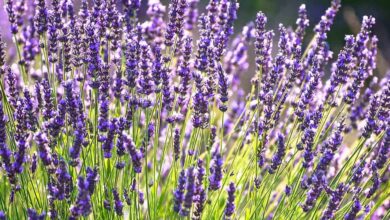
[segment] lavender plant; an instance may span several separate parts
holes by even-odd
[[[371,32],[376,19],[364,15],[360,32],[355,36],[345,36],[345,45],[337,55],[328,46],[327,35],[340,8],[340,0],[334,0],[314,29],[314,34],[305,34],[309,26],[305,5],[300,6],[295,28],[280,24],[278,30],[268,30],[266,13],[259,12],[254,22],[247,24],[238,35],[233,30],[239,4],[234,0],[210,0],[205,10],[198,10],[198,0],[172,0],[168,8],[156,0],[149,0],[146,20],[140,20],[141,0],[107,0],[81,1],[80,9],[76,9],[72,0],[36,0],[33,5],[23,0],[5,0],[5,10],[8,15],[16,54],[0,39],[0,75],[1,79],[0,132],[1,181],[0,188],[0,219],[292,219],[390,219],[389,213],[390,75],[379,78],[376,72],[377,37]],[[245,93],[240,79],[243,74],[253,74],[250,93]],[[249,51],[254,49],[255,73],[251,73]],[[310,44],[303,43],[312,36]]]

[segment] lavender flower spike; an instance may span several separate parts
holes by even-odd
[[[186,191],[186,193],[184,197],[183,206],[180,212],[180,215],[184,216],[188,216],[191,208],[192,207],[193,199],[195,188],[195,182],[194,169],[195,168],[191,167],[187,169]]]
[[[217,149],[213,154],[211,166],[210,164],[210,171],[211,175],[209,177],[209,189],[214,191],[220,189],[221,185],[222,175],[222,169],[223,161],[220,153],[219,153]]]
[[[277,146],[278,146],[276,154],[273,156],[272,160],[272,164],[268,171],[269,171],[270,174],[274,173],[278,168],[279,166],[282,162],[283,158],[285,154],[285,149],[284,136],[281,134],[279,134],[278,137],[278,142]]]
[[[228,196],[227,203],[225,209],[225,215],[226,219],[228,219],[234,214],[235,210],[235,204],[234,204],[236,188],[234,183],[232,181],[229,185],[228,192]]]
[[[182,203],[184,199],[184,195],[186,179],[186,175],[185,170],[182,170],[178,179],[178,184],[176,189],[174,192],[174,211],[178,213],[182,210]]]

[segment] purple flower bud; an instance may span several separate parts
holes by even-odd
[[[43,101],[41,91],[41,86],[39,82],[36,82],[34,87],[35,97],[35,98],[37,105],[35,113],[39,114],[39,113],[43,106]]]
[[[282,162],[283,159],[285,154],[285,148],[284,137],[282,134],[278,134],[277,145],[278,146],[276,154],[273,156],[272,160],[272,164],[269,169],[269,173],[272,174],[276,171]]]
[[[371,168],[372,176],[371,180],[372,182],[372,186],[370,187],[368,192],[366,196],[367,198],[371,198],[379,188],[381,183],[380,177],[379,176],[377,164],[375,160],[371,162]]]
[[[46,81],[46,79],[42,81],[43,90],[44,100],[44,104],[43,115],[45,120],[48,120],[53,117],[54,114],[53,109],[52,91],[52,90],[47,79]]]
[[[292,190],[290,186],[286,185],[285,190],[285,192],[286,196],[290,196],[291,194],[291,190]]]
[[[219,99],[221,103],[220,102],[219,109],[223,112],[225,112],[227,109],[226,103],[228,100],[228,85],[227,78],[221,65],[219,65],[218,68],[218,73],[219,79],[218,77],[219,85],[219,92],[220,96]]]
[[[104,137],[104,142],[103,140],[102,148],[104,152],[104,157],[107,158],[111,158],[112,154],[111,152],[114,144],[114,140],[116,131],[117,130],[116,119],[112,119],[109,125],[109,129],[106,137]]]
[[[194,211],[193,215],[193,218],[196,220],[201,219],[202,214],[204,207],[204,205],[206,201],[206,194],[205,190],[201,190],[199,193],[199,195],[197,197],[197,203],[196,201]]]
[[[122,129],[119,129],[118,137],[117,140],[116,145],[117,151],[116,151],[118,156],[121,157],[125,155],[126,154],[125,141],[124,134],[122,133]]]
[[[79,163],[79,158],[81,151],[82,145],[84,141],[84,127],[82,122],[80,121],[76,124],[76,128],[74,131],[74,139],[72,147],[69,149],[69,153],[72,160],[70,164],[73,166],[77,166]]]
[[[199,2],[199,0],[189,0],[187,9],[185,12],[185,23],[184,25],[185,29],[189,31],[193,30],[194,27],[198,18],[198,11],[197,6]]]
[[[93,168],[87,167],[86,172],[86,176],[85,183],[88,189],[90,194],[92,195],[94,192],[96,184],[99,180],[98,168],[97,167]]]
[[[220,152],[219,153],[217,149],[213,154],[210,166],[209,186],[209,189],[213,191],[219,190],[221,186],[222,174],[222,169],[223,161]]]
[[[388,124],[385,131],[385,135],[383,140],[379,151],[376,160],[378,169],[380,169],[384,168],[385,165],[389,158],[389,154],[390,150],[389,151],[390,145],[390,127]]]
[[[354,45],[354,37],[348,34],[345,38],[346,43],[345,44],[344,48],[340,52],[336,63],[334,63],[333,70],[331,75],[330,84],[326,92],[326,97],[325,99],[330,102],[334,100],[327,100],[331,97],[333,97],[333,95],[336,91],[337,87],[346,83],[349,76],[349,74],[352,68],[353,62],[352,50]]]
[[[358,213],[362,208],[362,206],[358,198],[354,198],[354,200],[350,211],[344,216],[344,220],[352,220],[356,219],[356,217]]]
[[[378,110],[380,107],[379,97],[375,95],[371,97],[370,105],[369,109],[367,113],[366,120],[366,124],[364,128],[362,136],[366,138],[369,138],[374,130],[376,130],[377,125],[376,121],[376,117]]]
[[[38,160],[37,162],[37,156],[35,152],[32,156],[31,162],[31,166],[30,169],[32,173],[36,173],[35,172],[37,168],[37,164]]]
[[[6,77],[8,89],[8,97],[7,97],[10,104],[15,108],[16,108],[16,106],[17,98],[19,97],[19,93],[16,76],[13,72],[10,67],[7,67],[7,77]]]
[[[126,164],[124,161],[118,161],[117,163],[116,161],[115,168],[119,170],[120,170],[124,168]]]
[[[198,158],[197,167],[196,181],[195,196],[194,201],[197,202],[202,202],[198,200],[200,195],[201,191],[204,191],[203,182],[205,174],[205,170],[203,166],[203,160],[199,159]]]
[[[174,157],[176,161],[179,159],[180,155],[180,129],[176,128],[175,127],[174,136]]]
[[[201,93],[203,92],[199,91],[198,91],[193,98],[193,115],[192,119],[193,125],[195,128],[206,128],[209,124],[208,104],[209,104],[206,96]]]
[[[211,43],[211,42],[208,30],[209,27],[207,25],[208,21],[206,16],[200,16],[199,19],[199,24],[200,38],[197,43],[198,47],[198,52],[196,56],[195,63],[195,67],[198,71],[203,72],[201,71],[206,71],[209,64],[208,55],[208,50]]]
[[[73,188],[72,178],[67,169],[66,161],[60,160],[59,165],[56,171],[56,175],[58,182],[57,184],[56,184],[59,191],[58,197],[56,197],[60,200],[62,200],[65,198],[69,199],[72,192]]]
[[[2,36],[0,33],[0,75],[3,75],[4,73],[4,66],[6,63],[6,45],[2,38]]]
[[[138,201],[141,206],[144,202],[144,193],[141,191],[139,191],[138,194]]]
[[[81,176],[79,176],[78,179],[77,183],[78,187],[78,194],[75,203],[71,206],[70,210],[71,216],[75,219],[82,216],[86,217],[87,216],[92,212],[91,195],[91,194],[88,188],[89,188],[89,182],[86,180]]]
[[[0,153],[2,165],[4,168],[11,184],[15,184],[17,182],[16,181],[11,162],[11,157],[12,153],[8,147],[7,144],[6,122],[3,107],[3,105],[1,101],[0,102]]]
[[[127,149],[129,153],[132,160],[132,163],[134,172],[139,173],[141,173],[142,169],[142,163],[141,161],[143,157],[143,153],[139,150],[137,150],[135,144],[131,138],[126,136],[123,137],[125,137]]]
[[[326,220],[333,219],[334,217],[335,212],[338,210],[341,202],[347,189],[347,188],[342,182],[341,185],[340,183],[335,191],[331,191],[330,200],[327,207],[323,213],[321,219],[322,220]]]
[[[128,194],[128,190],[126,189],[124,189],[123,192],[123,196],[128,206],[129,205],[130,207],[131,203],[131,199]]]
[[[178,179],[178,182],[176,190],[174,192],[174,211],[178,213],[182,210],[182,204],[184,200],[184,196],[186,180],[186,175],[185,170],[182,170]]]
[[[382,93],[380,97],[380,104],[381,108],[379,110],[377,114],[379,120],[384,121],[388,118],[389,118],[390,114],[390,79],[386,84],[382,90]]]
[[[361,59],[365,59],[364,51],[366,48],[366,42],[369,37],[371,30],[375,23],[375,18],[374,18],[370,16],[363,16],[363,19],[360,32],[357,34],[356,38],[356,42],[354,48],[353,54],[358,60],[358,64]]]
[[[195,182],[194,169],[195,168],[191,167],[187,169],[187,175],[186,173],[187,178],[186,183],[186,193],[184,197],[183,206],[179,214],[182,216],[188,216],[190,212],[192,206],[194,193],[195,191]]]
[[[309,26],[309,20],[307,17],[307,13],[306,6],[307,5],[303,4],[299,7],[298,14],[298,18],[296,22],[297,27],[296,28],[295,33],[297,36],[297,45],[301,45],[304,37],[306,28]]]
[[[10,24],[11,28],[11,33],[13,34],[17,34],[18,32],[18,28],[16,15],[13,3],[15,2],[12,0],[7,0],[6,2],[5,9],[8,15],[8,20]]]
[[[148,44],[144,41],[141,41],[140,44],[141,55],[140,53],[141,59],[139,64],[140,72],[140,76],[138,80],[138,92],[142,94],[149,95],[153,92],[154,85],[153,80],[150,69],[151,67],[150,52],[150,48]]]
[[[336,15],[339,10],[340,6],[340,0],[332,0],[331,5],[327,10],[326,9],[325,15],[322,16],[320,22],[315,26],[314,30],[316,33],[314,42],[309,49],[307,54],[308,54],[304,62],[304,63],[306,67],[312,64],[313,61],[318,52],[322,50],[324,46],[324,42],[326,41],[327,37],[327,33],[330,29]]]
[[[321,184],[315,187],[310,188],[308,192],[307,193],[306,199],[303,205],[302,206],[303,211],[306,212],[307,212],[312,209],[321,193],[323,189],[323,187]]]
[[[235,208],[234,199],[235,201],[235,194],[236,190],[235,186],[233,182],[231,182],[227,191],[228,193],[228,197],[226,205],[225,210],[224,212],[226,217],[229,218],[234,214]]]
[[[37,211],[31,208],[28,208],[27,211],[28,220],[44,220],[46,217],[46,213],[44,211],[40,214],[37,213]]]
[[[257,15],[255,25],[255,29],[256,33],[255,35],[256,39],[255,43],[256,61],[258,72],[261,68],[261,66],[265,66],[266,64],[266,59],[268,59],[264,56],[267,56],[267,48],[266,33],[265,26],[267,22],[267,18],[262,12],[258,12]]]
[[[303,119],[303,113],[306,109],[306,107],[312,100],[319,83],[320,74],[319,70],[320,68],[320,64],[318,59],[315,59],[312,67],[310,71],[309,81],[304,88],[299,100],[297,108],[295,110],[295,114],[301,122]]]
[[[37,118],[35,117],[35,113],[34,108],[33,101],[29,91],[26,89],[25,88],[24,95],[24,110],[26,113],[26,122],[27,128],[31,131],[36,131]]]
[[[356,186],[359,185],[363,177],[363,173],[365,165],[366,164],[364,160],[362,161],[354,168],[353,175],[351,180]]]
[[[14,163],[12,164],[12,168],[14,172],[19,173],[19,174],[23,172],[23,165],[26,161],[26,156],[27,144],[25,140],[24,139],[20,139],[17,143],[17,147],[18,147],[17,151],[14,155]]]
[[[39,132],[35,135],[34,139],[38,147],[39,156],[45,166],[49,166],[52,162],[52,159],[51,150],[49,147],[49,142],[45,134]]]
[[[7,218],[6,219],[6,214],[2,211],[0,211],[0,220],[6,220]]]
[[[41,35],[45,33],[47,31],[48,15],[47,9],[44,0],[37,0],[36,2],[35,15],[34,19],[35,23],[35,26],[38,34]]]
[[[188,37],[183,38],[184,43],[182,49],[182,56],[181,56],[179,61],[178,62],[178,66],[177,73],[181,78],[179,88],[179,95],[180,93],[179,100],[179,104],[184,104],[187,98],[189,91],[191,76],[191,67],[190,69],[191,64],[190,61],[192,53],[192,38]]]
[[[115,189],[112,190],[112,191],[114,199],[114,208],[117,215],[122,216],[123,214],[123,204],[120,198],[118,191]]]
[[[110,211],[111,209],[111,204],[109,200],[105,199],[103,202],[103,206],[105,209]]]

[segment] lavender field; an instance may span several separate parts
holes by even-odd
[[[376,19],[370,15],[359,17],[360,28],[357,34],[344,36],[342,50],[334,51],[328,36],[342,6],[340,0],[329,1],[329,7],[318,20],[310,20],[304,3],[297,9],[294,26],[279,24],[278,28],[270,28],[268,12],[260,11],[245,27],[236,27],[239,5],[238,0],[210,0],[205,7],[197,0],[171,0],[168,6],[157,0],[4,0],[4,14],[0,26],[0,220],[27,219],[31,220],[56,219],[194,219],[270,219],[291,220],[312,219],[331,220],[390,219],[390,71],[384,74],[377,71],[378,42],[382,40],[375,34]]]

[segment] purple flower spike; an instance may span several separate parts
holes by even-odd
[[[255,35],[256,39],[255,44],[255,49],[257,57],[256,59],[256,63],[258,66],[258,70],[260,70],[259,66],[263,66],[266,64],[264,55],[267,55],[266,52],[266,32],[265,26],[267,22],[267,17],[261,12],[260,11],[257,15],[255,25],[256,34]]]
[[[4,66],[6,62],[6,45],[2,38],[2,36],[0,33],[0,76],[2,76],[3,75],[5,70],[4,67]]]
[[[346,192],[347,188],[342,182],[341,185],[340,183],[335,191],[331,191],[330,200],[327,207],[323,213],[321,220],[329,220],[334,218],[335,211],[336,212],[339,208],[339,206]]]
[[[13,170],[11,162],[11,157],[12,153],[8,147],[7,144],[6,124],[6,121],[3,109],[3,105],[1,101],[0,102],[0,155],[2,160],[1,161],[4,168],[7,173],[9,180],[11,184],[15,184],[16,182],[15,176]]]
[[[220,102],[219,109],[223,112],[227,111],[227,107],[226,103],[228,100],[228,85],[227,78],[221,65],[220,66],[219,64],[217,72],[218,70],[219,92],[220,96],[219,98]]]
[[[178,179],[178,184],[176,189],[174,192],[174,211],[178,213],[182,210],[182,204],[184,200],[184,196],[186,180],[186,175],[185,170],[182,170]]]
[[[113,189],[112,194],[113,192],[114,200],[114,208],[117,215],[122,216],[123,214],[123,204],[120,198],[118,191],[115,189]]]
[[[6,220],[7,218],[6,219],[6,214],[2,211],[0,211],[0,220]]]
[[[371,182],[372,180],[372,185],[369,189],[366,196],[367,198],[371,198],[379,188],[381,183],[380,177],[379,176],[377,164],[375,160],[371,162],[371,169],[372,175]]]
[[[38,34],[42,35],[43,34],[47,31],[48,15],[47,9],[45,4],[45,0],[38,0],[36,1],[37,5],[35,11],[35,18],[34,16],[35,22],[35,26]]]
[[[6,77],[8,88],[8,99],[12,107],[16,108],[17,97],[19,97],[19,93],[16,76],[9,66],[6,69],[7,74]]]
[[[225,215],[228,219],[234,214],[235,210],[235,202],[234,204],[236,188],[234,183],[232,181],[229,185],[228,192],[228,196],[227,203],[225,209]]]
[[[123,191],[123,196],[125,200],[127,205],[130,206],[131,204],[131,198],[129,196],[128,191],[129,190],[125,189]]]
[[[78,179],[77,183],[78,189],[78,193],[75,204],[72,205],[70,209],[71,216],[75,219],[82,216],[86,217],[87,216],[92,212],[91,197],[90,191],[88,189],[89,182],[82,177],[83,176],[79,176]]]
[[[25,140],[22,139],[17,142],[18,151],[14,154],[14,163],[12,164],[12,168],[14,172],[18,173],[22,173],[23,171],[23,166],[26,161],[26,156],[27,144]]]
[[[111,152],[113,148],[115,135],[116,134],[117,126],[117,121],[116,119],[112,119],[109,125],[109,127],[108,132],[106,137],[104,137],[104,141],[102,145],[102,148],[104,152],[104,157],[107,158],[111,158],[112,154]]]
[[[11,33],[13,34],[17,34],[18,32],[18,28],[16,14],[15,9],[13,3],[15,2],[12,0],[7,0],[5,3],[5,9],[8,15],[8,20],[10,24],[11,28]]]
[[[307,5],[303,4],[299,7],[298,16],[296,23],[297,26],[295,32],[297,36],[297,45],[301,45],[304,37],[306,28],[309,26],[309,21],[307,17],[307,13],[306,6]]]
[[[141,52],[140,57],[141,55],[141,60],[139,65],[140,71],[140,77],[138,81],[138,92],[142,94],[149,95],[153,92],[154,86],[153,78],[151,75],[151,63],[150,56],[151,56],[150,52],[150,48],[148,44],[144,41],[140,41],[140,48]]]
[[[385,167],[386,161],[388,161],[389,157],[390,147],[390,125],[387,125],[384,138],[376,160],[378,169],[381,169]]]
[[[141,161],[143,157],[143,153],[139,150],[137,150],[135,144],[131,138],[126,136],[123,137],[125,137],[127,149],[129,153],[132,160],[132,163],[134,172],[139,173],[143,172],[142,171],[142,163]]]
[[[176,128],[175,128],[174,135],[174,157],[176,161],[179,159],[180,155],[180,129]]]
[[[210,167],[209,185],[209,189],[215,191],[219,189],[220,189],[221,185],[222,175],[222,169],[223,161],[220,153],[217,150],[213,153],[212,160]]]
[[[199,2],[199,0],[189,0],[188,3],[188,7],[185,13],[185,22],[184,27],[189,31],[193,30],[196,25],[196,22],[198,18],[198,11],[197,6]]]
[[[337,62],[334,64],[332,73],[330,81],[330,85],[328,87],[326,92],[326,96],[325,100],[327,100],[330,104],[334,100],[329,100],[330,97],[333,97],[333,93],[335,93],[338,86],[346,83],[353,65],[353,59],[352,52],[355,40],[353,36],[349,35],[348,34],[345,38],[346,43],[345,44],[344,48],[340,52],[338,56]]]
[[[379,97],[375,95],[371,97],[371,100],[369,110],[368,110],[366,118],[367,118],[366,124],[364,128],[362,136],[366,138],[369,138],[374,130],[377,128],[376,115],[380,106]]]
[[[182,216],[188,216],[190,212],[192,206],[195,189],[195,182],[194,169],[195,168],[191,167],[189,168],[188,168],[186,174],[187,172],[186,189],[186,193],[184,197],[183,206],[179,214]]]
[[[58,190],[58,197],[56,197],[60,200],[67,199],[69,199],[72,192],[73,188],[72,178],[67,169],[67,165],[65,161],[61,160],[59,163],[59,165],[56,171],[56,174],[58,182],[57,186]]]
[[[353,204],[350,211],[344,216],[344,220],[352,220],[356,219],[357,214],[362,208],[362,206],[358,198],[354,198]]]
[[[82,122],[80,121],[76,124],[76,128],[74,131],[74,139],[72,147],[69,149],[69,153],[72,160],[70,164],[73,166],[77,166],[79,163],[79,157],[82,149],[82,145],[84,141],[84,127]]]
[[[24,110],[26,113],[26,122],[27,128],[31,131],[36,131],[37,118],[35,116],[35,112],[32,98],[29,91],[26,89],[24,92]]]
[[[44,211],[40,214],[37,214],[39,213],[35,210],[31,208],[28,208],[27,212],[28,220],[44,220],[46,217],[46,213]]]
[[[96,184],[99,180],[98,168],[97,167],[93,168],[87,167],[86,172],[86,176],[85,183],[87,187],[90,194],[93,194],[96,186]]]
[[[39,155],[42,161],[45,166],[49,166],[51,164],[52,160],[51,149],[50,149],[48,144],[49,142],[45,134],[39,132],[39,133],[36,134],[34,139],[38,147]]]
[[[277,146],[278,146],[276,154],[273,156],[272,160],[272,164],[268,171],[269,171],[270,174],[273,174],[278,168],[282,162],[283,159],[285,154],[285,149],[284,136],[281,134],[279,134],[278,137]]]

